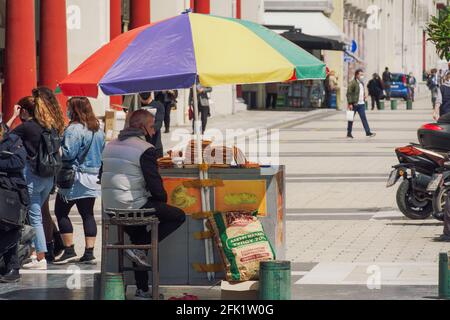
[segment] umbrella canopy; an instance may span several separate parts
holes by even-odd
[[[188,88],[193,86],[197,78],[202,86],[212,86],[230,84],[281,82],[292,80],[324,79],[326,75],[324,63],[296,45],[263,26],[247,21],[207,15],[188,13],[138,28],[123,34],[98,50],[65,79],[60,84],[61,91],[67,96],[81,96],[98,97],[98,86],[107,95],[116,95],[129,94],[147,91]]]

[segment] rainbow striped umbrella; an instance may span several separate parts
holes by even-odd
[[[179,89],[192,87],[198,81],[204,86],[212,86],[230,84],[281,82],[292,80],[325,79],[325,64],[304,50],[263,26],[247,21],[207,15],[188,13],[132,30],[121,35],[97,51],[60,83],[61,90],[67,96],[80,96],[97,97],[99,86],[105,95],[121,95],[156,90]]]

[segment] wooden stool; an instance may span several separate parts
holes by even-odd
[[[159,300],[159,270],[158,247],[158,229],[159,221],[156,217],[148,214],[156,213],[154,208],[150,209],[105,209],[104,213],[110,217],[108,218],[103,217],[102,222],[102,272],[105,272],[107,264],[107,254],[109,250],[118,250],[118,265],[119,273],[130,271],[152,271],[152,294],[153,300]],[[124,227],[128,226],[150,226],[151,230],[151,243],[147,245],[124,244]],[[151,250],[151,267],[124,267],[124,250],[128,249]],[[118,242],[114,244],[109,244],[109,230],[111,225],[117,226]],[[101,281],[101,297],[103,297],[105,285],[103,275]]]

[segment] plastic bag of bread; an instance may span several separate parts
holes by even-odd
[[[226,267],[226,275],[227,281],[235,282],[240,281],[257,280],[259,275],[259,265],[260,261],[275,260],[275,254],[271,245],[257,216],[257,212],[243,211],[235,211],[231,212],[215,212],[208,220],[214,234],[214,238]]]

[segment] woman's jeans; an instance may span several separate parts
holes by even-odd
[[[365,109],[365,105],[363,104],[359,105],[355,105],[352,107],[356,117],[356,113],[358,113],[360,117],[364,127],[367,136],[368,134],[368,137],[371,133],[371,132],[367,119]],[[350,135],[352,134],[353,124],[353,122],[348,122],[348,125],[347,134]]]
[[[48,197],[54,185],[54,177],[45,178],[37,176],[31,172],[30,168],[25,168],[25,177],[27,182],[28,190],[30,197],[30,205],[28,214],[30,225],[34,228],[36,235],[33,241],[34,247],[37,253],[47,252],[46,240],[43,225],[43,221],[41,209],[42,206]]]

